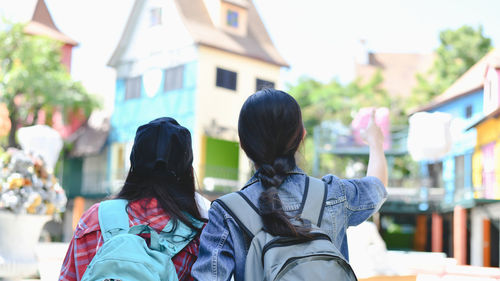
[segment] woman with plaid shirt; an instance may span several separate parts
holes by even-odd
[[[170,220],[178,220],[191,228],[197,235],[191,242],[172,259],[180,281],[187,280],[194,280],[191,276],[191,268],[195,261],[198,253],[199,237],[201,230],[195,227],[191,220],[206,221],[201,215],[195,197],[195,183],[192,165],[193,158],[191,144],[191,137],[189,131],[171,118],[164,117],[155,120],[138,128],[130,157],[131,167],[123,187],[116,198],[128,200],[127,212],[130,226],[141,225],[148,225],[158,232],[162,231]],[[99,204],[94,204],[81,218],[76,229],[61,270],[59,281],[80,281],[91,261],[103,243],[98,217]],[[147,234],[142,237],[148,240]]]

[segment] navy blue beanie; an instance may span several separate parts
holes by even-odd
[[[154,120],[144,125],[140,126],[137,130],[133,147],[130,156],[131,169],[136,173],[145,176],[150,175],[154,172],[178,178],[192,169],[193,155],[191,141],[191,135],[188,129],[180,125],[175,119],[168,117],[163,117]]]

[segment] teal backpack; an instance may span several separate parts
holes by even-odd
[[[223,196],[216,200],[236,221],[250,240],[250,244],[246,258],[244,280],[261,281],[294,281],[309,280],[320,281],[324,280],[347,281],[356,281],[357,279],[353,270],[333,243],[328,235],[320,228],[327,194],[327,188],[323,181],[309,176],[306,180],[306,185],[300,217],[311,222],[311,235],[312,239],[308,240],[292,237],[281,237],[270,235],[264,228],[258,208],[241,192],[231,193]]]
[[[129,219],[126,209],[128,201],[120,199],[101,202],[98,211],[99,222],[104,242],[88,266],[81,281],[158,281],[172,280],[179,281],[175,267],[171,259],[188,244],[196,236],[196,232],[179,221],[173,233],[174,222],[170,220],[160,234],[147,225],[137,225],[129,228]],[[138,234],[149,233],[151,238],[149,247],[144,239]],[[197,227],[201,227],[203,223],[199,221],[192,219],[193,224]]]

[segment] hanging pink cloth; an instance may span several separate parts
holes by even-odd
[[[375,120],[376,124],[380,127],[384,136],[384,142],[383,146],[384,150],[390,149],[391,145],[389,109],[384,107],[378,109],[371,107],[363,108],[356,114],[351,124],[353,131],[354,139],[357,144],[361,145],[365,144],[361,136],[361,131],[367,127],[369,123],[371,116],[373,110],[376,110]]]

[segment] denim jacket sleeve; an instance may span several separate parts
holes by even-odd
[[[377,177],[365,177],[360,179],[344,179],[340,180],[345,191],[346,199],[346,206],[348,210],[348,225],[352,227],[361,223],[377,212],[387,197],[387,192],[382,182]]]
[[[192,275],[195,280],[205,281],[209,280],[218,281],[225,281],[230,280],[234,270],[235,264],[233,241],[230,232],[227,219],[225,218],[226,213],[218,203],[214,201],[208,213],[209,217],[209,221],[203,230],[200,239],[200,245],[198,257],[192,269]]]

